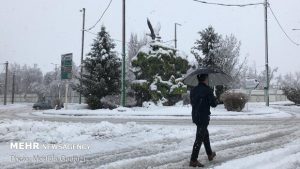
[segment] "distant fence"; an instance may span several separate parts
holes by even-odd
[[[38,95],[34,94],[26,94],[28,95],[20,94],[15,94],[14,99],[14,103],[36,103],[38,100]],[[70,93],[68,96],[68,103],[79,103],[79,94],[75,93]],[[45,100],[47,101],[47,100],[51,101],[59,98],[57,97],[59,96],[45,96]],[[11,95],[7,95],[7,103],[11,103],[12,100],[12,96]],[[0,95],[0,104],[4,103],[4,95]],[[60,97],[61,101],[64,102],[65,100],[65,99],[64,95]],[[82,99],[82,103],[86,102],[85,101],[83,96]]]
[[[26,94],[28,95],[20,94],[16,94],[15,97],[14,102],[17,103],[34,103],[38,101],[38,96],[35,94]],[[287,99],[282,90],[279,90],[273,89],[269,91],[269,94],[270,102],[281,101],[287,101]],[[252,90],[250,99],[248,100],[251,102],[264,102],[265,100],[264,94],[264,90]],[[75,92],[70,92],[68,96],[68,102],[71,103],[79,103],[79,94]],[[240,89],[233,89],[232,92],[241,92],[246,94],[250,94],[248,90]],[[46,96],[46,100],[51,100],[58,99],[58,96]],[[11,95],[7,95],[7,103],[11,103],[11,99],[12,99]],[[2,95],[0,95],[0,103],[1,105],[4,101],[4,96]],[[61,101],[63,102],[65,101],[65,97],[63,96],[60,97]],[[82,97],[82,103],[86,102],[85,101],[84,97]]]
[[[38,98],[39,97],[35,94],[26,94],[28,95],[20,94],[15,94],[14,97],[14,103],[33,103],[37,102]],[[11,103],[12,99],[12,95],[7,95],[7,103]],[[0,102],[3,103],[4,101],[4,95],[0,95]]]
[[[269,101],[271,102],[282,101],[286,101],[288,100],[286,96],[284,94],[282,90],[272,89],[270,90],[269,91]],[[264,91],[265,90],[252,90],[251,93],[251,95],[249,99],[250,102],[265,102]],[[241,89],[233,89],[232,92],[241,92],[247,94],[249,94],[249,90]]]

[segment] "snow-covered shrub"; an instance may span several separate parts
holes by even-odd
[[[155,104],[156,103],[150,102],[143,102],[142,107],[148,108],[157,107]]]
[[[103,106],[103,108],[108,109],[114,109],[118,107],[119,104],[120,106],[121,96],[119,94],[117,95],[110,95],[106,96],[100,100]],[[134,97],[127,95],[126,98],[126,105],[124,106],[128,107],[132,107],[136,106],[136,101]]]
[[[284,75],[284,77],[279,76],[277,79],[284,92],[284,93],[288,99],[296,104],[300,104],[300,72],[295,72],[297,73],[291,74],[292,73]]]
[[[169,47],[157,41],[154,41],[141,48],[136,57],[132,61],[133,71],[135,75],[137,80],[132,84],[132,88],[135,92],[135,96],[137,100],[138,106],[141,106],[143,102],[148,101],[152,101],[155,103],[161,103],[164,105],[173,105],[182,99],[181,95],[187,91],[187,86],[181,82],[182,78],[189,68],[190,67],[187,60],[177,54],[175,49]]]
[[[135,96],[137,103],[138,106],[142,106],[143,102],[145,101],[149,101],[151,97],[150,92],[148,85],[148,82],[145,80],[137,80],[133,81],[131,86],[134,91]]]
[[[248,101],[248,97],[247,95],[243,93],[238,93],[226,92],[221,95],[221,100],[223,101],[225,108],[229,111],[236,111],[240,112],[245,106],[245,105]]]
[[[295,103],[296,104],[300,104],[300,88],[286,87],[284,87],[283,89],[285,96],[286,94],[287,99]]]
[[[88,105],[90,109],[95,110],[93,109],[98,109],[102,108],[102,104],[100,102],[99,98],[95,96],[91,95],[87,97],[86,98],[86,102]]]

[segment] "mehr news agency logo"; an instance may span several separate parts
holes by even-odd
[[[10,142],[10,149],[13,150],[89,150],[90,146],[86,144],[46,144],[35,142]],[[16,162],[67,162],[83,162],[86,160],[84,156],[73,155],[69,156],[61,155],[56,155],[52,154],[46,155],[31,155],[33,156],[27,155],[20,155],[16,154],[14,155],[10,155],[10,157],[11,161]]]
[[[46,144],[35,142],[10,142],[10,149],[13,150],[38,150],[42,149],[49,150],[89,150],[90,148],[90,146],[86,144]]]

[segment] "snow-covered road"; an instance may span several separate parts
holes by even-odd
[[[191,120],[191,107],[170,107],[164,108],[160,107],[156,107],[148,109],[135,109],[124,112],[116,112],[108,110],[93,111],[83,110],[60,110],[58,111],[54,110],[38,111],[33,110],[30,104],[10,106],[4,109],[0,105],[0,119],[20,119],[25,120],[29,119],[39,121],[66,122],[73,122],[96,123],[106,121],[119,124],[120,123],[124,124],[133,121],[142,124],[155,124],[170,125],[174,124],[179,125],[192,125]],[[287,119],[289,123],[298,121],[297,117],[300,117],[300,108],[297,106],[284,106],[276,104],[270,106],[274,108],[265,109],[261,103],[249,105],[253,111],[235,112],[227,112],[222,108],[212,110],[211,124],[216,125],[245,125],[270,124],[275,124],[285,122],[287,121],[282,119]]]
[[[189,159],[195,135],[195,126],[191,123],[190,119],[184,117],[155,119],[147,118],[68,118],[72,122],[66,123],[67,117],[50,117],[36,116],[31,120],[23,120],[34,115],[28,109],[20,115],[20,110],[25,108],[15,108],[8,111],[0,109],[1,114],[9,119],[0,121],[0,168],[6,169],[23,168],[39,169],[40,168],[78,168],[91,169],[98,168],[102,169],[117,168],[131,169],[152,168],[159,169],[188,168]],[[208,161],[202,148],[199,159],[208,168],[234,169],[263,168],[269,169],[276,168],[285,168],[289,169],[300,168],[300,121],[299,117],[300,111],[299,107],[295,106],[285,106],[277,105],[273,107],[289,114],[289,116],[278,118],[271,118],[264,116],[261,118],[232,118],[228,117],[222,118],[213,118],[209,127],[211,138],[212,147],[217,153],[217,158],[212,162]],[[92,149],[79,151],[71,150],[58,150],[54,151],[46,150],[28,151],[10,150],[8,146],[9,140],[26,141],[38,141],[44,143],[50,143],[63,144],[67,143],[88,144]],[[70,157],[75,155],[84,157],[84,160],[78,161],[34,161],[12,162],[10,155],[17,154],[21,157],[29,157],[37,154],[46,156],[53,154],[57,156],[65,155]],[[40,121],[44,118],[50,121]],[[13,121],[12,115],[17,116]],[[23,113],[29,113],[26,117]],[[99,122],[105,120],[111,122]],[[53,122],[58,119],[59,122]]]
[[[145,128],[141,130],[137,130],[118,136],[114,136],[107,138],[99,138],[95,141],[85,141],[94,149],[89,152],[84,152],[85,160],[81,162],[35,162],[17,163],[3,162],[0,168],[30,168],[34,169],[43,168],[101,168],[105,169],[110,168],[129,168],[133,169],[148,168],[188,168],[188,162],[195,132],[193,127],[163,126],[135,126],[134,128]],[[209,163],[202,149],[200,159],[208,168],[215,167],[220,167],[230,161],[252,156],[256,160],[255,156],[270,151],[280,150],[292,142],[299,140],[299,126],[277,124],[279,125],[266,125],[250,126],[246,125],[240,126],[210,126],[212,147],[216,151],[218,156],[215,161]],[[299,143],[298,146],[288,151],[292,151],[290,155],[300,151]],[[235,168],[246,168],[242,163],[230,167]],[[29,154],[24,152],[19,154],[21,157]],[[65,154],[72,155],[71,151]],[[45,152],[38,152],[42,154]]]

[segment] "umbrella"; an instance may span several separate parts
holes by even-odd
[[[183,82],[184,83],[187,85],[192,86],[197,86],[199,83],[197,77],[197,75],[202,74],[208,74],[209,76],[209,84],[210,86],[225,85],[231,82],[232,80],[231,76],[228,75],[222,71],[217,69],[211,68],[199,68],[184,77]]]

